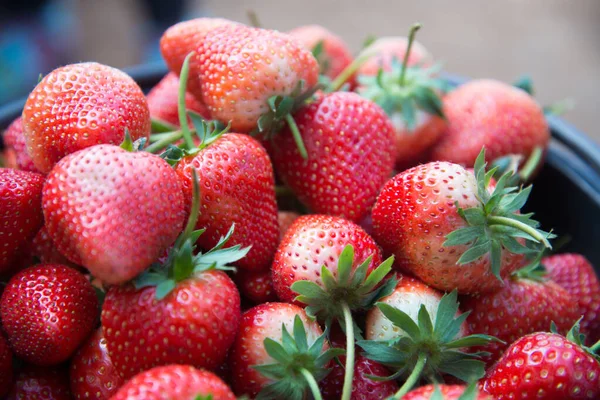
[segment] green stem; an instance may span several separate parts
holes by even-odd
[[[257,14],[254,10],[250,9],[248,10],[247,11],[247,16],[250,23],[250,26],[257,28],[262,28],[262,24],[261,24]]]
[[[489,216],[488,219],[490,226],[496,225],[500,225],[507,226],[517,229],[529,235],[538,241],[543,243],[546,248],[552,248],[552,247],[546,238],[535,229],[517,220],[505,217],[499,216]]]
[[[346,337],[346,354],[345,373],[341,400],[350,400],[351,398],[353,379],[354,374],[355,354],[354,326],[351,311],[347,303],[343,301],[341,305],[343,311]]]
[[[163,133],[170,132],[174,131],[178,129],[178,127],[165,121],[156,118],[152,118],[151,121],[151,131],[154,133]]]
[[[597,353],[600,349],[600,340],[598,341],[593,345],[589,348],[591,349],[593,353]]]
[[[292,133],[294,140],[302,158],[306,160],[308,157],[307,151],[302,139],[300,132],[296,123],[292,116],[288,113],[285,118]]]
[[[157,141],[148,146],[145,150],[146,151],[151,153],[155,153],[162,150],[168,145],[173,143],[180,139],[183,135],[183,131],[179,130],[171,133],[163,137]]]
[[[533,150],[528,159],[519,172],[519,177],[522,182],[528,182],[531,178],[531,176],[536,169],[539,165],[542,159],[543,152],[543,148],[537,145]]]
[[[184,141],[187,149],[192,149],[195,147],[191,135],[186,112],[186,108],[185,99],[187,84],[189,73],[189,64],[191,57],[195,54],[192,52],[186,56],[180,74],[180,82],[178,94],[178,115],[181,128],[183,135]]]
[[[199,213],[200,203],[200,192],[197,172],[195,168],[192,168],[192,205],[191,209],[190,214],[187,221],[186,226],[183,232],[177,239],[173,247],[175,249],[179,249],[192,234],[195,228],[197,221]]]
[[[334,92],[339,90],[358,70],[366,61],[374,55],[370,47],[367,47],[358,57],[353,60],[353,62],[346,67],[329,85],[325,90],[328,92]]]
[[[400,388],[394,395],[392,399],[396,400],[400,400],[403,396],[411,390],[418,380],[425,366],[427,361],[427,357],[425,353],[419,353],[417,361],[411,373],[404,383]]]
[[[404,86],[407,67],[408,61],[416,33],[421,27],[421,23],[416,23],[411,26],[409,33],[407,48],[405,52],[401,69],[401,73],[399,79],[399,85]]]
[[[304,377],[308,384],[314,399],[317,400],[322,400],[322,397],[317,383],[313,376],[307,369],[303,368],[299,370],[301,371],[300,372]]]

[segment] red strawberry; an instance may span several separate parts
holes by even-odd
[[[22,399],[33,400],[72,400],[69,388],[69,382],[67,372],[63,367],[42,367],[27,365],[17,376],[12,389],[6,400],[18,400]]]
[[[556,255],[542,259],[542,264],[547,269],[549,277],[555,282],[566,290],[577,304],[576,314],[579,316],[583,315],[583,319],[581,322],[581,331],[586,334],[588,343],[594,343],[600,339],[600,282],[593,267],[586,258],[582,255],[572,253]]]
[[[301,215],[297,213],[292,211],[278,211],[278,222],[279,226],[280,236],[282,238],[293,223]]]
[[[467,320],[471,332],[492,335],[506,343],[494,342],[481,350],[492,353],[485,359],[489,365],[500,357],[508,345],[524,335],[548,329],[553,321],[561,332],[567,332],[579,317],[573,306],[575,299],[561,287],[555,283],[546,279],[543,275],[529,268],[524,268],[505,281],[504,285],[499,291],[472,297],[465,298],[462,303],[462,309],[472,311]]]
[[[66,265],[70,265],[71,263],[66,257],[59,252],[49,235],[45,226],[43,226],[37,233],[32,242],[31,251],[34,256],[38,258],[41,263],[54,263]]]
[[[145,152],[130,152],[113,145],[99,145],[82,150],[63,158],[51,171],[44,186],[43,205],[46,228],[55,245],[70,261],[88,268],[94,276],[110,284],[121,284],[139,274],[158,258],[174,241],[181,230],[185,215],[182,191],[177,174],[167,163],[159,157]]]
[[[168,73],[159,83],[154,86],[147,96],[147,100],[150,114],[151,117],[161,120],[179,127],[178,104],[179,77],[174,73]],[[195,112],[207,119],[211,119],[205,105],[188,92],[185,93],[185,104],[186,110]]]
[[[391,70],[392,63],[394,59],[400,61],[404,59],[408,46],[409,41],[407,37],[382,37],[377,39],[368,46],[368,51],[374,53],[358,70],[356,75],[365,75],[376,76],[381,67],[385,71]],[[423,45],[415,41],[409,56],[407,65],[412,66],[416,65],[427,66],[432,63],[432,56]]]
[[[291,30],[288,34],[298,41],[307,49],[312,51],[318,62],[320,67],[320,73],[332,79],[336,78],[353,60],[353,56],[345,42],[338,36],[321,26],[317,25],[305,25]]]
[[[5,396],[11,388],[13,383],[13,355],[8,342],[2,333],[0,333],[0,396]]]
[[[72,268],[57,264],[41,264],[21,271],[11,278],[3,292],[0,302],[0,312],[3,326],[13,350],[18,357],[37,365],[53,365],[67,360],[92,331],[98,315],[98,302],[95,291],[84,275]]]
[[[240,270],[236,274],[234,278],[241,293],[243,295],[248,299],[255,304],[259,304],[271,301],[277,301],[277,296],[273,289],[271,274],[270,270],[256,272]]]
[[[537,222],[532,220],[530,215],[520,215],[519,210],[526,201],[531,188],[520,191],[515,188],[505,189],[509,174],[504,175],[501,182],[495,186],[490,183],[491,177],[485,173],[484,151],[482,151],[476,162],[475,173],[471,172],[458,165],[445,162],[435,162],[414,167],[397,175],[386,184],[379,195],[372,213],[375,238],[385,251],[395,254],[398,267],[415,275],[431,286],[448,291],[456,288],[461,293],[482,293],[496,290],[502,286],[502,281],[497,277],[505,277],[523,264],[523,238],[527,238],[529,242],[539,241],[549,246],[547,239],[550,235],[537,229]]]
[[[30,242],[42,226],[44,221],[41,207],[42,189],[44,182],[44,177],[36,173],[4,168],[0,168],[0,207],[1,211],[0,216],[0,263],[0,274],[11,270],[27,250]]]
[[[34,172],[40,172],[35,166],[27,150],[26,142],[23,130],[22,118],[19,117],[13,121],[5,131],[3,135],[3,139],[5,147],[5,152],[10,151],[14,153],[14,165],[6,165],[20,170]]]
[[[147,138],[150,132],[150,118],[146,98],[137,83],[126,74],[116,69],[98,63],[82,63],[63,66],[46,75],[30,94],[23,111],[23,125],[28,151],[36,167],[44,173],[48,173],[61,158],[78,150],[99,144],[119,144],[124,140],[126,128],[134,141],[140,138]]]
[[[447,95],[443,101],[443,111],[447,121],[447,127],[440,140],[433,148],[431,154],[432,160],[443,160],[467,166],[472,166],[482,147],[486,148],[488,160],[494,160],[507,155],[520,155],[527,159],[536,147],[547,148],[550,136],[542,108],[531,96],[524,91],[504,83],[492,80],[474,80],[459,87]]]
[[[221,379],[211,372],[197,369],[188,365],[169,365],[151,369],[137,375],[123,385],[117,393],[110,400],[160,400],[167,399],[192,400],[209,398],[215,400],[234,400],[235,397],[229,388]]]
[[[506,351],[502,357],[487,373],[482,385],[484,390],[499,400],[509,399],[514,400],[537,398],[549,400],[558,399],[595,399],[600,398],[600,362],[591,349],[583,347],[578,331],[578,325],[565,337],[557,334],[540,332],[524,336],[512,344]]]
[[[70,386],[72,394],[75,399],[88,399],[107,400],[117,392],[123,381],[108,355],[107,345],[101,327],[95,331],[73,356],[70,366]]]
[[[202,99],[207,106],[212,117],[226,123],[230,121],[233,131],[246,133],[255,129],[261,116],[265,114],[275,116],[268,100],[275,96],[294,96],[303,81],[305,88],[312,88],[318,82],[318,64],[312,54],[288,35],[275,31],[248,27],[241,25],[227,25],[210,30],[198,45],[196,57],[198,61],[190,62],[190,76],[199,75],[201,82],[200,93],[196,92],[193,86],[187,88],[197,97]]]
[[[379,191],[392,172],[394,160],[394,131],[391,123],[381,108],[374,103],[353,93],[345,92],[336,92],[329,94],[321,95],[318,99],[298,112],[294,116],[308,154],[308,159],[303,159],[296,145],[292,134],[286,130],[276,135],[270,146],[274,166],[280,176],[304,204],[308,206],[313,212],[340,216],[358,222],[368,211],[373,204]]]
[[[256,271],[265,270],[269,268],[279,240],[279,233],[273,171],[268,155],[260,143],[247,135],[235,134],[225,134],[194,155],[186,156],[178,163],[176,170],[182,182],[188,208],[192,200],[192,174],[195,170],[201,183],[201,212],[196,224],[197,229],[206,228],[206,233],[200,236],[198,243],[202,249],[211,249],[235,222],[236,228],[230,243],[234,245],[252,246],[248,255],[237,264],[241,269]]]
[[[464,399],[483,400],[494,400],[491,396],[481,392],[477,394],[473,393],[472,397],[461,397],[470,389],[463,385],[449,385],[445,384],[437,385],[429,384],[418,388],[411,391],[402,397],[403,400],[428,400],[432,399],[447,400],[460,400]],[[436,389],[442,397],[435,397]]]

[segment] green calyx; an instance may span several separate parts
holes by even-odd
[[[477,383],[473,382],[465,388],[464,392],[460,396],[457,400],[477,400],[479,392],[477,387]],[[438,386],[436,385],[432,394],[429,400],[444,400],[444,397]]]
[[[320,75],[326,75],[330,68],[331,61],[325,52],[325,45],[324,40],[321,40],[313,47],[312,52],[313,55],[317,61],[319,65],[320,69]]]
[[[496,167],[486,172],[485,149],[482,149],[475,163],[474,171],[477,183],[477,197],[480,203],[473,208],[463,209],[456,204],[458,214],[467,223],[467,227],[457,229],[446,236],[445,246],[469,245],[469,249],[463,253],[457,263],[466,264],[477,260],[489,254],[493,274],[500,280],[501,259],[503,249],[515,254],[527,254],[537,250],[536,245],[541,244],[546,248],[552,248],[548,240],[556,236],[538,229],[539,223],[532,219],[533,214],[520,214],[519,211],[525,204],[531,191],[532,187],[521,188],[508,185],[513,173],[508,171],[498,179],[492,194],[488,190],[491,180],[496,171]],[[525,245],[519,243],[518,239],[525,239]]]
[[[494,175],[495,180],[501,179],[502,175],[510,172],[511,174],[507,182],[507,186],[517,186],[522,183],[525,183],[530,181],[534,172],[538,169],[539,165],[543,162],[544,149],[538,145],[533,150],[527,159],[523,163],[523,155],[512,154],[501,157],[492,161],[491,164],[492,169],[496,168]]]
[[[469,383],[484,376],[485,363],[479,359],[487,353],[466,353],[463,348],[474,346],[484,346],[499,339],[487,335],[477,334],[455,339],[469,313],[462,314],[456,317],[458,310],[457,294],[456,290],[451,293],[444,295],[440,301],[434,322],[423,304],[419,310],[417,321],[413,320],[408,314],[385,303],[377,303],[377,307],[395,326],[402,329],[406,334],[397,339],[386,341],[364,340],[358,342],[366,357],[387,366],[396,372],[385,380],[408,376],[405,381],[409,383],[403,387],[404,395],[422,376],[431,382],[443,382],[442,374],[448,374]]]
[[[567,334],[566,337],[567,340],[575,344],[581,348],[595,359],[600,363],[600,340],[594,344],[590,346],[585,346],[585,340],[586,336],[580,332],[580,324],[583,318],[583,315],[572,327]],[[550,331],[555,334],[559,334],[556,325],[552,320]]]
[[[326,337],[326,333],[321,334],[312,344],[308,343],[307,333],[300,317],[296,316],[294,320],[293,335],[289,333],[284,325],[282,325],[282,336],[281,343],[268,337],[264,341],[264,347],[266,351],[276,362],[269,364],[251,366],[256,370],[273,381],[262,389],[256,398],[258,400],[282,399],[299,400],[305,399],[309,390],[315,399],[321,399],[317,383],[325,377],[330,371],[327,366],[333,358],[344,354],[344,350],[335,348],[323,351]]]
[[[239,245],[224,247],[234,232],[235,224],[233,224],[226,235],[222,237],[214,247],[205,253],[196,249],[196,242],[205,229],[194,230],[199,212],[199,187],[197,173],[193,170],[193,192],[192,209],[184,231],[178,238],[169,253],[167,259],[164,263],[156,263],[134,280],[134,284],[137,289],[152,286],[156,286],[156,298],[160,300],[167,296],[176,286],[180,282],[203,272],[212,270],[235,271],[235,267],[229,266],[244,257],[249,251],[250,247],[243,248]]]
[[[299,295],[294,299],[307,305],[306,310],[307,315],[315,317],[329,328],[334,320],[338,320],[341,327],[345,326],[343,308],[347,306],[351,311],[368,310],[380,299],[392,293],[397,283],[395,277],[388,279],[383,285],[379,285],[392,269],[394,257],[390,257],[381,264],[367,276],[367,272],[372,260],[372,255],[365,260],[352,272],[352,267],[354,260],[354,250],[352,245],[347,245],[343,250],[339,258],[336,277],[323,265],[321,269],[321,276],[323,287],[312,281],[302,280],[295,282],[290,288]],[[359,336],[361,331],[355,323],[354,329]]]
[[[135,152],[143,150],[146,143],[146,138],[141,138],[134,142],[133,142],[129,131],[126,127],[123,141],[120,145],[121,148],[129,152]]]

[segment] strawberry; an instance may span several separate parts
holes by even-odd
[[[108,355],[107,344],[100,326],[76,352],[73,357],[70,364],[70,386],[72,394],[75,399],[93,399],[102,400],[111,398],[123,383],[123,381]]]
[[[547,279],[544,272],[538,268],[526,267],[513,274],[499,291],[466,298],[462,301],[463,309],[472,311],[467,320],[471,332],[492,335],[503,341],[491,343],[483,349],[491,355],[484,357],[489,365],[498,359],[510,343],[527,334],[545,330],[550,327],[551,322],[555,323],[561,332],[567,332],[572,325],[576,322],[579,316],[573,306],[575,299],[566,291],[555,283]]]
[[[156,367],[138,374],[122,386],[120,390],[110,399],[115,400],[160,400],[167,399],[190,400],[204,399],[221,400],[235,400],[234,396],[230,389],[221,379],[211,372],[197,369],[188,365],[169,365],[167,366]]]
[[[162,80],[151,89],[147,96],[147,99],[150,115],[153,119],[157,119],[166,122],[175,126],[179,126],[178,103],[179,79],[177,75],[171,72],[166,75]],[[193,111],[205,118],[209,119],[209,115],[205,105],[188,92],[185,92],[185,105],[187,110]]]
[[[182,190],[177,174],[167,163],[159,157],[145,152],[131,152],[112,145],[98,145],[71,154],[59,161],[47,177],[43,195],[43,208],[47,231],[58,250],[74,263],[86,267],[96,277],[109,284],[119,284],[133,278],[149,266],[174,242],[184,223],[185,213]]]
[[[233,389],[237,395],[245,394],[254,398],[260,391],[262,398],[277,398],[302,399],[308,387],[315,388],[315,381],[321,380],[327,373],[326,367],[331,359],[340,354],[325,343],[325,336],[317,322],[309,319],[302,308],[288,303],[264,303],[246,311],[243,315],[239,330],[230,354],[229,360],[232,376]]]
[[[0,333],[0,396],[5,396],[11,388],[13,383],[13,355],[8,342],[2,333]]]
[[[583,316],[581,323],[581,331],[586,334],[589,343],[594,343],[600,339],[600,282],[593,267],[583,255],[571,253],[551,256],[542,259],[542,264],[547,269],[549,277],[555,282],[566,290],[570,294],[577,305],[576,315]]]
[[[486,148],[487,160],[494,160],[507,155],[519,155],[527,159],[536,148],[546,149],[550,138],[550,134],[542,108],[531,96],[524,91],[504,83],[492,80],[474,80],[459,87],[443,98],[443,112],[447,121],[447,127],[440,140],[433,148],[431,154],[431,160],[442,160],[468,166],[473,164],[482,147]]]
[[[548,239],[551,235],[537,229],[538,223],[531,219],[532,214],[520,215],[519,210],[525,203],[532,187],[520,190],[506,185],[511,173],[505,174],[494,186],[490,185],[491,173],[485,173],[484,150],[477,159],[474,172],[467,171],[459,165],[445,162],[433,162],[415,167],[398,174],[385,185],[378,197],[372,213],[375,238],[385,251],[395,254],[398,267],[415,275],[431,286],[446,291],[457,289],[461,293],[477,294],[496,290],[502,286],[502,281],[493,277],[504,278],[524,264],[523,253],[528,251],[530,243],[541,242],[549,248]]]
[[[43,367],[27,365],[20,372],[16,377],[14,384],[6,400],[17,400],[21,399],[34,400],[72,400],[69,388],[69,382],[66,369],[62,367]]]
[[[14,165],[7,164],[7,166],[25,171],[36,172],[40,172],[35,166],[27,150],[26,142],[23,130],[22,118],[20,117],[14,120],[4,132],[3,137],[5,147],[5,152],[13,152],[14,161]]]
[[[0,301],[0,312],[3,326],[13,350],[17,356],[31,363],[44,366],[57,364],[68,359],[91,332],[97,320],[99,308],[95,291],[84,275],[69,267],[57,264],[41,264],[23,270],[11,278],[3,292]]]
[[[291,226],[296,219],[300,217],[300,214],[292,211],[278,211],[278,221],[280,234],[280,238],[284,238],[283,237],[287,231]]]
[[[257,128],[261,131],[270,123],[276,122],[284,114],[289,116],[289,109],[279,109],[274,99],[278,97],[297,96],[299,89],[314,87],[318,80],[318,64],[310,51],[305,49],[290,36],[276,31],[248,27],[241,25],[225,25],[209,31],[199,43],[194,58],[199,61],[190,63],[190,76],[199,75],[201,83],[200,92],[196,92],[193,86],[188,87],[191,93],[205,102],[212,117],[226,123],[230,121],[233,131],[245,133]]]
[[[321,26],[317,25],[304,25],[296,28],[290,31],[289,35],[298,41],[307,49],[312,51],[319,64],[321,74],[326,76],[331,79],[335,78],[347,67],[352,63],[353,57],[346,43],[338,36]]]
[[[43,226],[34,237],[32,242],[31,251],[36,258],[42,263],[53,263],[71,266],[72,263],[61,253],[58,250],[52,241],[45,226]]]
[[[305,160],[296,146],[293,135],[286,131],[274,136],[269,144],[275,169],[286,184],[306,206],[316,213],[329,214],[343,217],[353,221],[359,221],[368,211],[373,204],[379,191],[392,172],[394,160],[394,130],[386,114],[378,105],[353,93],[345,92],[336,92],[322,95],[316,100],[296,113],[294,117],[309,157]]]
[[[483,390],[492,395],[498,400],[511,399],[517,400],[534,398],[539,399],[595,399],[600,398],[600,357],[594,354],[600,347],[600,342],[590,348],[583,346],[577,323],[566,337],[553,333],[540,332],[527,335],[519,339],[508,348],[500,360],[488,371],[483,383]]]
[[[381,68],[386,71],[391,71],[393,60],[403,60],[407,52],[409,45],[409,38],[405,37],[382,37],[377,39],[368,46],[368,52],[373,55],[357,70],[357,75],[361,75],[376,76]],[[409,67],[418,65],[426,67],[432,64],[432,56],[424,46],[418,42],[414,41],[406,63]]]
[[[271,274],[270,270],[257,272],[240,270],[237,273],[234,278],[238,288],[242,294],[254,304],[259,304],[272,301],[277,301],[277,296],[273,288]]]
[[[41,174],[5,168],[0,168],[0,207],[1,211],[0,216],[0,257],[0,273],[9,272],[28,249],[29,244],[43,224],[43,217],[41,203],[44,178]]]
[[[125,137],[125,131],[128,130],[133,140],[148,137],[150,132],[150,117],[146,99],[141,89],[133,79],[119,70],[97,63],[81,63],[61,67],[51,72],[43,78],[29,96],[23,109],[23,126],[28,151],[37,169],[47,174],[57,162],[65,156],[85,148],[99,144],[109,144],[118,145]]]
[[[436,385],[430,384],[428,385],[422,386],[407,393],[402,399],[405,400],[493,400],[493,398],[485,393],[477,392],[477,389],[475,385],[471,385],[468,387],[464,385],[450,385],[446,384]]]

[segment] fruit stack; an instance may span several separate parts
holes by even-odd
[[[341,39],[320,26],[306,26],[284,33],[220,19],[196,19],[171,26],[161,38],[161,51],[171,72],[146,95],[127,74],[98,63],[67,64],[43,77],[29,96],[21,115],[4,133],[6,168],[0,169],[0,270],[4,283],[0,303],[0,395],[12,399],[234,399],[238,396],[263,399],[600,399],[600,284],[591,264],[579,254],[553,254],[551,226],[542,230],[532,213],[523,211],[550,136],[542,109],[530,94],[528,81],[516,87],[492,80],[476,80],[454,89],[441,78],[439,65],[415,39],[418,23],[406,37],[379,38],[353,57]]]

